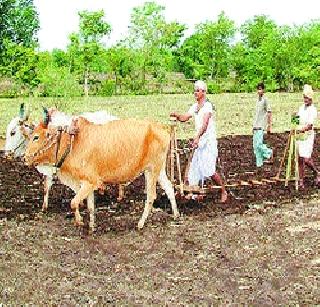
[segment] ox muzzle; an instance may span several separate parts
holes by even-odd
[[[37,164],[34,160],[34,157],[31,155],[25,155],[23,161],[24,159],[24,163],[28,166],[37,166]]]

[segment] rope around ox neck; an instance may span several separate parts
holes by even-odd
[[[49,137],[44,144],[44,146],[29,156],[30,157],[34,158],[42,154],[49,149],[54,145],[56,144],[57,140],[57,138],[54,139],[54,137],[58,136],[58,134],[54,134],[50,136]],[[52,141],[51,143],[49,142]]]

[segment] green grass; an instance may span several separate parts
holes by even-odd
[[[187,95],[158,95],[136,96],[118,96],[107,98],[79,98],[73,99],[61,98],[57,99],[51,98],[5,99],[0,99],[0,136],[5,136],[6,127],[12,118],[18,114],[19,106],[21,102],[25,102],[32,111],[31,119],[37,121],[41,118],[42,106],[50,107],[55,106],[61,110],[75,114],[87,111],[105,110],[114,115],[124,118],[132,117],[137,118],[146,118],[155,120],[165,123],[169,123],[169,113],[172,111],[185,112],[194,101],[192,93]],[[208,98],[215,103],[217,111],[216,115],[218,136],[234,134],[251,134],[252,124],[255,106],[256,97],[256,93],[243,93],[239,94],[226,94],[208,95]],[[298,109],[302,102],[302,93],[267,93],[266,96],[272,104],[273,118],[273,132],[281,132],[290,128],[290,114]],[[195,125],[191,122],[178,124],[178,137],[192,137]],[[314,100],[316,102],[320,95],[317,93]]]

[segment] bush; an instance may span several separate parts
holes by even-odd
[[[22,84],[19,82],[9,78],[2,78],[4,79],[0,79],[0,98],[9,98],[24,97],[28,97],[30,94],[30,87],[27,85]]]
[[[103,80],[101,83],[100,87],[97,92],[98,97],[99,96],[103,96],[105,97],[112,96],[115,92],[115,81],[113,80]]]
[[[193,83],[190,82],[185,80],[177,80],[173,82],[173,89],[172,93],[192,93],[193,89]]]
[[[79,83],[77,79],[73,74],[69,72],[68,68],[64,67],[48,67],[40,72],[39,71],[38,77],[40,81],[40,85],[38,87],[38,95],[45,97],[80,97],[83,93],[83,89]]]
[[[220,84],[216,83],[218,82],[208,81],[207,84],[207,92],[210,94],[214,94],[221,93],[222,91]]]

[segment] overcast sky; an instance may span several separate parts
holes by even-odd
[[[186,24],[191,32],[195,25],[208,20],[216,20],[218,14],[223,10],[229,18],[235,21],[238,26],[255,15],[262,14],[268,15],[271,18],[279,25],[285,24],[289,25],[306,23],[313,19],[320,19],[320,0],[198,0],[194,1],[190,0],[156,0],[155,2],[166,7],[164,13],[167,21],[177,21]],[[77,12],[83,10],[98,10],[103,9],[105,13],[105,20],[111,25],[112,29],[108,44],[114,43],[125,35],[129,24],[132,8],[143,5],[146,1],[140,0],[34,0],[40,19],[39,41],[41,50],[51,50],[54,48],[65,48],[68,42],[68,35],[73,32],[78,30],[79,20]]]

